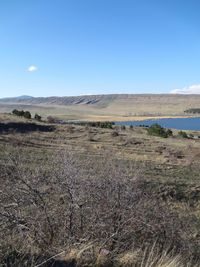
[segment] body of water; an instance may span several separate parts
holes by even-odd
[[[150,126],[153,124],[157,123],[163,127],[168,128],[176,129],[181,130],[189,130],[200,131],[200,117],[197,117],[193,118],[172,118],[156,119],[137,121],[132,121],[118,122],[115,124],[122,125],[126,125],[131,126],[129,125],[138,126],[144,125],[146,126]]]

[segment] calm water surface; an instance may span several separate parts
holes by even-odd
[[[196,117],[194,118],[174,118],[160,119],[156,119],[137,121],[132,121],[118,122],[115,124],[122,125],[128,125],[139,126],[141,125],[150,126],[153,124],[157,123],[166,128],[171,128],[181,130],[193,130],[200,131],[200,117]]]

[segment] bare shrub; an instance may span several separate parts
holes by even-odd
[[[47,118],[47,122],[50,123],[57,123],[57,119],[56,118],[52,116],[48,116]]]
[[[111,133],[112,138],[113,137],[115,137],[119,136],[119,132],[117,130],[113,130]]]
[[[88,132],[88,141],[93,142],[95,141],[95,134],[91,132]]]
[[[75,129],[75,127],[71,125],[68,125],[66,128],[67,132],[71,133],[70,134],[74,133]]]
[[[2,231],[0,231],[1,247],[1,257],[4,257],[5,251],[10,252],[17,251],[22,254],[36,255],[55,255],[63,249],[81,246],[92,242],[99,247],[109,251],[115,255],[126,252],[133,248],[142,250],[151,245],[155,239],[158,251],[163,251],[165,247],[172,248],[178,253],[181,251],[189,256],[194,255],[198,258],[199,252],[198,243],[199,237],[191,235],[191,231],[195,231],[197,222],[193,217],[187,217],[181,218],[157,192],[154,184],[142,178],[142,170],[131,162],[115,160],[112,156],[112,152],[105,154],[105,158],[93,158],[80,156],[69,150],[61,150],[53,155],[36,163],[30,155],[21,152],[7,155],[7,162],[2,168],[1,174],[0,215],[0,224]]]

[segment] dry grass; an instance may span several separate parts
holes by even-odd
[[[196,264],[192,264],[179,255],[173,256],[169,254],[165,251],[160,254],[155,253],[154,251],[150,251],[148,254],[144,253],[143,256],[140,250],[126,252],[122,254],[115,257],[109,253],[107,255],[100,252],[99,248],[96,248],[94,245],[90,244],[89,245],[85,245],[81,248],[77,249],[72,249],[69,251],[63,251],[53,256],[46,259],[40,263],[35,265],[34,262],[30,267],[48,267],[52,266],[61,267],[94,267],[92,266],[99,267],[200,267]],[[23,262],[20,264],[24,264]]]
[[[38,264],[58,254],[56,260],[71,262],[75,261],[80,266],[93,266],[140,267],[185,267],[193,256],[198,257],[199,231],[199,207],[200,203],[199,176],[200,156],[199,158],[200,140],[187,140],[174,137],[166,139],[148,136],[144,128],[123,129],[117,128],[118,135],[112,137],[115,130],[79,126],[63,125],[57,125],[54,132],[29,132],[22,134],[11,131],[0,134],[1,200],[0,208],[1,244],[0,249],[1,257],[6,248],[8,252],[14,250],[25,255],[41,255],[45,256]],[[173,253],[161,253],[159,248],[166,245],[180,248]],[[157,239],[159,240],[158,248],[149,249],[149,245]],[[3,114],[2,118],[6,121],[12,121],[14,117]],[[33,266],[20,264],[11,267]],[[69,221],[72,213],[73,228]]]

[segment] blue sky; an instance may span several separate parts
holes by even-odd
[[[44,96],[57,95],[61,96],[69,95],[124,93],[166,93],[171,92],[200,93],[200,0],[79,0],[0,0],[0,97],[23,95]]]

